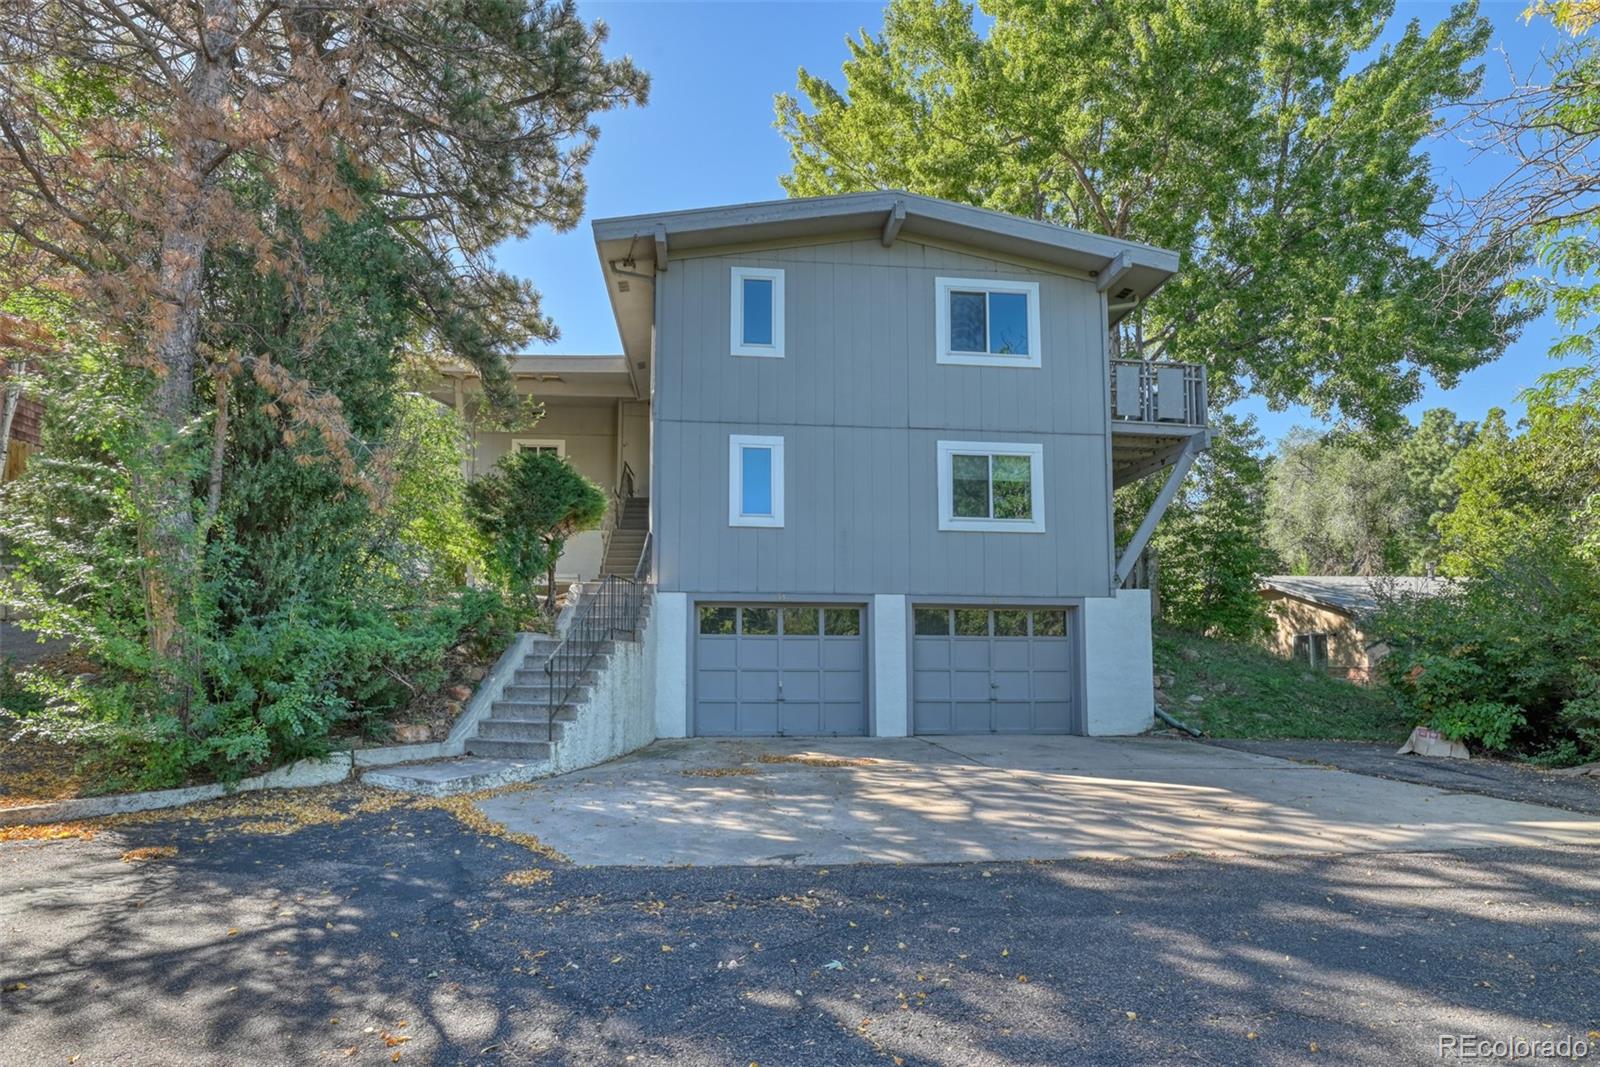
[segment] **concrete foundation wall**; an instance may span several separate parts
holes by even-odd
[[[1141,734],[1153,725],[1154,692],[1149,590],[1119,590],[1115,596],[1085,598],[1081,615],[1084,639],[1085,709],[1085,732],[1092,736]]]
[[[634,640],[618,640],[605,667],[598,672],[594,688],[573,722],[565,723],[559,743],[554,747],[548,773],[560,774],[611,760],[648,744],[657,738],[653,701],[654,663],[651,635],[657,620],[654,611],[647,614],[643,632]]]

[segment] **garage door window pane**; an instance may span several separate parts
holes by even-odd
[[[1027,637],[1027,612],[1020,610],[1003,610],[995,612],[995,635],[1001,637]]]
[[[825,612],[825,633],[829,636],[860,636],[860,609],[850,608],[827,608]]]
[[[1066,634],[1065,611],[1039,611],[1034,613],[1034,635],[1041,637],[1062,637]]]
[[[989,630],[988,626],[989,614],[988,610],[964,609],[957,609],[955,613],[955,632],[957,636],[988,636]]]
[[[733,635],[736,631],[736,609],[732,607],[701,606],[699,610],[699,633],[711,635]]]
[[[818,634],[818,610],[814,608],[788,608],[783,611],[783,631],[786,636],[814,636]]]
[[[777,613],[775,608],[745,608],[741,611],[743,615],[742,634],[749,636],[774,636],[777,632]]]
[[[949,611],[945,609],[916,608],[914,612],[914,631],[917,636],[948,636],[950,632]]]

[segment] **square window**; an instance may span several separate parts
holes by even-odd
[[[819,633],[818,616],[818,608],[787,608],[783,610],[782,617],[783,633],[787,636],[814,636]]]
[[[699,609],[699,633],[703,635],[734,635],[736,631],[736,608],[725,606],[710,606],[702,605]]]
[[[950,632],[950,613],[948,609],[915,608],[914,613],[914,634],[921,636],[948,636]]]
[[[518,452],[532,451],[539,454],[552,455],[565,458],[565,442],[561,440],[547,439],[513,439],[513,449]]]
[[[740,435],[730,435],[729,466],[729,524],[733,526],[756,526],[783,527],[784,503],[784,489],[783,438]]]
[[[1024,367],[1041,367],[1039,283],[996,279],[936,278],[936,360],[941,364]]]
[[[1043,445],[1033,444],[961,442],[938,442],[938,487],[941,531],[1044,532],[1043,505]]]
[[[784,273],[782,269],[747,267],[732,267],[730,342],[732,354],[736,356],[782,357],[784,353]]]
[[[861,632],[860,623],[860,610],[855,608],[829,608],[824,610],[825,630],[826,636],[859,636]]]

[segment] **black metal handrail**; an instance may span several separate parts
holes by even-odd
[[[634,582],[642,584],[648,580],[650,569],[650,558],[653,535],[653,531],[647,530],[641,549],[634,576]]]
[[[632,579],[609,575],[601,581],[598,589],[580,603],[570,622],[565,636],[544,664],[548,688],[548,739],[553,743],[556,717],[605,643],[614,639],[619,632],[636,633],[643,600],[643,584]]]
[[[630,465],[625,460],[622,467],[621,486],[623,491],[622,495],[624,500],[632,499],[635,495],[635,475]]]

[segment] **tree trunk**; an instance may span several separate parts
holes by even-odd
[[[233,0],[205,0],[200,16],[200,42],[187,88],[192,114],[182,117],[174,140],[173,221],[163,236],[159,266],[160,298],[166,306],[157,316],[152,333],[152,350],[163,377],[151,403],[150,415],[157,440],[150,510],[150,534],[146,547],[145,583],[151,624],[150,645],[158,656],[182,659],[187,648],[178,609],[182,598],[194,588],[197,555],[194,486],[190,466],[182,452],[188,447],[185,433],[193,413],[204,271],[207,248],[207,200],[214,184],[214,169],[225,147],[206,135],[208,123],[226,121],[223,105],[228,96],[228,68],[237,33],[237,8]]]

